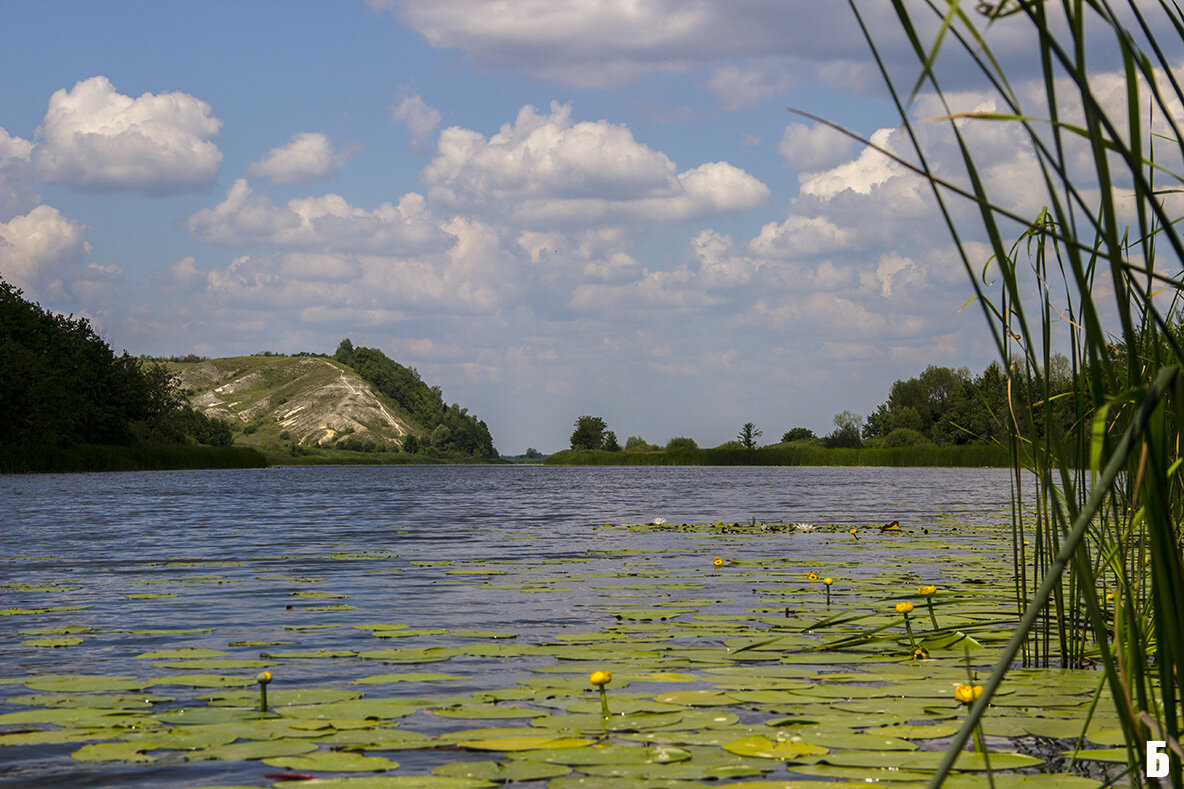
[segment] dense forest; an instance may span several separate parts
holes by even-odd
[[[23,292],[0,279],[0,412],[0,469],[19,470],[30,467],[31,462],[84,444],[118,447],[200,444],[223,447],[232,443],[229,426],[190,408],[172,376],[162,366],[137,359],[127,354],[117,355],[95,332],[85,318],[54,314],[23,298]]]
[[[362,378],[404,408],[410,417],[426,431],[425,440],[436,449],[484,458],[497,457],[488,426],[457,404],[446,405],[439,386],[430,387],[421,380],[417,371],[393,361],[378,349],[354,346],[348,338],[341,342],[334,355],[335,360],[350,367]],[[404,446],[404,451],[415,451],[419,440],[412,436]]]

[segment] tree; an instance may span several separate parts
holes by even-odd
[[[597,450],[603,447],[606,424],[603,418],[586,415],[579,417],[574,424],[575,428],[570,439],[571,449],[580,449]]]
[[[606,431],[603,437],[602,447],[605,451],[614,452],[621,451],[621,447],[613,431]]]
[[[785,443],[812,439],[816,438],[814,431],[804,427],[794,427],[782,435],[781,442]]]
[[[747,449],[756,449],[756,439],[763,435],[762,431],[758,429],[754,423],[748,422],[743,425],[741,430],[737,437],[738,441]]]
[[[542,457],[542,453],[538,450],[532,447],[528,447],[525,453],[525,457],[528,459],[537,459]]]
[[[861,433],[860,427],[863,420],[861,416],[846,410],[834,416],[835,430],[825,438],[824,443],[828,448],[858,448],[862,446]]]
[[[640,436],[631,436],[626,439],[625,448],[626,451],[644,451],[657,448],[647,442]]]
[[[698,450],[697,442],[693,438],[683,437],[673,437],[668,442],[666,446],[666,451],[679,451]]]
[[[404,440],[402,448],[404,452],[413,453],[417,453],[420,447],[418,438],[414,435],[408,435],[406,439]]]
[[[434,448],[443,450],[448,443],[451,437],[451,432],[446,425],[440,423],[433,431],[431,435],[430,442]]]

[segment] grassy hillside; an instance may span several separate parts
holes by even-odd
[[[197,410],[231,422],[236,444],[258,448],[273,457],[300,456],[320,448],[351,458],[372,452],[398,451],[409,436],[421,437],[423,433],[396,403],[385,397],[346,366],[325,357],[263,355],[214,359],[188,363],[169,363],[169,369],[177,375],[182,387],[191,391],[190,401]]]

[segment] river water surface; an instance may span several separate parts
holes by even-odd
[[[16,683],[28,676],[92,673],[155,678],[170,671],[136,656],[160,649],[209,648],[257,659],[260,646],[234,648],[241,641],[285,642],[273,649],[365,650],[388,645],[357,624],[400,623],[414,629],[473,629],[514,631],[517,643],[539,644],[566,633],[598,630],[614,620],[610,609],[687,596],[718,599],[717,614],[752,606],[753,592],[710,574],[712,555],[735,560],[781,556],[790,570],[839,562],[851,540],[846,528],[897,520],[913,534],[934,524],[960,524],[951,541],[974,543],[978,525],[1008,522],[1009,474],[1001,469],[745,468],[585,468],[522,466],[444,466],[440,467],[297,467],[256,470],[0,476],[0,622],[0,689],[9,698],[30,692]],[[0,779],[23,784],[205,786],[218,781],[266,785],[259,762],[133,765],[74,762],[75,744],[0,748]],[[442,665],[381,667],[358,660],[288,660],[275,667],[276,685],[341,686],[377,671],[449,671],[469,677],[445,687],[449,695],[512,685],[540,661],[459,656]],[[602,524],[643,523],[659,517],[669,522],[803,522],[817,525],[813,531],[756,539],[603,528]],[[694,582],[694,592],[632,588],[613,580],[622,573],[648,580],[667,577]],[[61,627],[77,629],[82,643],[57,649],[21,643]],[[441,757],[404,752],[401,771],[421,774]],[[424,688],[386,687],[383,694],[425,694]],[[442,636],[397,646],[461,643]],[[155,693],[191,699],[194,692],[157,687]],[[0,715],[29,708],[9,702],[0,705]],[[0,721],[0,732],[23,728]]]

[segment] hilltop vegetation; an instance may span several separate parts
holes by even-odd
[[[354,346],[348,338],[341,342],[334,356],[335,360],[352,368],[365,380],[404,409],[423,430],[430,445],[440,451],[460,453],[482,458],[498,457],[488,429],[485,423],[457,404],[446,405],[439,387],[425,384],[415,369],[406,367],[390,359],[377,349]]]
[[[23,298],[21,291],[0,279],[0,402],[5,418],[0,421],[0,471],[42,471],[102,468],[169,468],[220,465],[261,465],[263,459],[251,453],[198,450],[198,444],[227,449],[232,437],[228,425],[190,408],[165,367],[113,352],[84,318],[54,314]]]

